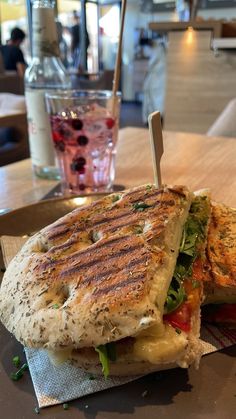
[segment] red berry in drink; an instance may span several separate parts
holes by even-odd
[[[84,191],[86,187],[87,186],[83,184],[79,184],[79,189],[82,191]]]
[[[89,138],[83,135],[80,135],[77,139],[77,143],[81,146],[85,146],[87,145],[89,140],[87,139]]]
[[[108,129],[112,129],[113,128],[115,124],[115,120],[112,118],[107,118],[106,121],[106,125]]]
[[[81,130],[83,127],[83,122],[79,119],[72,119],[71,121],[71,125],[74,130]]]
[[[62,140],[57,142],[56,143],[55,145],[56,147],[59,151],[64,152],[65,150],[65,145],[63,141]]]
[[[53,141],[56,142],[60,141],[61,140],[61,136],[60,135],[57,131],[53,131],[52,133]]]
[[[78,170],[79,174],[84,174],[85,172],[85,167],[83,167]]]
[[[71,164],[71,170],[74,171],[78,171],[80,172],[83,168],[84,170],[84,167],[86,163],[86,161],[84,157],[78,157],[78,158],[74,160]]]

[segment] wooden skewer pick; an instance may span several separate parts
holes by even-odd
[[[116,94],[118,90],[120,77],[121,63],[122,44],[124,28],[124,24],[126,8],[126,4],[127,0],[122,0],[121,19],[120,31],[119,36],[118,50],[116,60],[114,73],[113,86],[113,92],[112,96],[113,100],[112,107],[112,115],[115,115],[116,95]]]
[[[160,164],[161,158],[163,154],[164,150],[163,145],[163,139],[162,132],[161,119],[160,112],[157,111],[149,115],[148,119],[150,139],[151,148],[153,164],[154,176],[154,180],[156,187],[160,188],[162,184]]]

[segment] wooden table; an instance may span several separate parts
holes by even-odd
[[[210,137],[189,133],[164,132],[164,154],[161,165],[163,178],[163,182],[174,184],[184,184],[195,190],[201,188],[210,188],[212,192],[212,198],[232,206],[236,206],[236,138]],[[126,128],[121,130],[118,145],[116,179],[116,184],[121,184],[128,188],[137,185],[153,181],[152,161],[150,151],[148,129]],[[57,182],[33,178],[30,159],[28,159],[0,168],[0,183],[1,187],[0,200],[0,208],[17,208],[39,200],[55,186]]]
[[[235,392],[235,345],[202,358],[199,370],[193,368],[168,370],[160,374],[150,374],[140,379],[125,385],[90,395],[70,402],[68,413],[60,405],[40,410],[40,416],[46,419],[78,419],[94,418],[99,419],[142,419],[146,417],[163,419],[168,418],[214,419],[231,418],[235,416],[236,403]],[[198,135],[166,132],[164,136],[165,153],[162,163],[163,180],[169,183],[184,183],[193,189],[210,186],[214,198],[236,206],[236,166],[234,162],[236,154],[236,139],[222,138],[210,138]],[[34,419],[36,414],[34,408],[37,404],[30,376],[26,374],[18,384],[8,378],[13,369],[12,362],[13,356],[22,355],[22,347],[0,324],[0,385],[1,417],[5,419]],[[116,183],[123,184],[128,187],[152,181],[153,177],[148,134],[146,129],[127,128],[121,131],[117,159],[117,174]],[[32,178],[30,159],[0,169],[0,207],[19,207],[40,199],[55,186],[55,182]],[[40,213],[31,208],[31,216],[27,215],[30,207],[0,217],[2,228],[8,230],[5,234],[17,234],[15,228],[25,231],[35,223],[43,223],[48,214],[44,206],[50,206],[55,216],[55,201],[43,202],[36,206],[44,208]],[[36,225],[31,231],[37,231]]]

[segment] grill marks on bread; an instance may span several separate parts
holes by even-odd
[[[148,292],[147,283],[147,266],[151,263],[152,253],[150,246],[155,242],[160,243],[165,247],[165,242],[161,239],[167,222],[176,211],[176,206],[180,206],[186,192],[180,187],[172,190],[141,187],[127,193],[119,194],[119,200],[113,203],[113,195],[87,208],[75,210],[71,213],[67,224],[60,220],[44,230],[45,234],[50,245],[50,249],[39,267],[39,276],[46,272],[50,272],[49,281],[53,279],[65,283],[77,279],[76,291],[81,294],[90,291],[90,299],[92,300],[98,296],[118,296],[123,299],[125,295],[129,295],[129,299],[141,298],[142,294]],[[161,248],[157,248],[155,259],[161,265],[164,259],[165,253]],[[134,204],[142,202],[146,207],[141,211],[136,209]],[[94,232],[101,237],[94,243],[90,240]],[[83,234],[82,241],[84,249],[75,249],[80,243],[82,232]],[[58,230],[58,224],[60,229],[60,244],[57,246]],[[65,230],[65,242],[62,242],[63,236],[63,226]],[[68,229],[71,233],[68,239]]]
[[[87,209],[79,209],[72,212],[69,220],[65,223],[61,222],[55,223],[51,226],[45,229],[44,232],[51,246],[59,244],[66,246],[66,240],[70,237],[86,230],[91,234],[93,230],[105,233],[112,233],[120,229],[134,225],[137,223],[142,227],[148,215],[155,229],[158,215],[158,221],[167,219],[172,207],[176,206],[176,201],[184,197],[184,191],[180,188],[174,189],[170,192],[164,189],[156,190],[155,188],[147,189],[144,186],[127,193],[119,194],[120,200],[114,204],[106,198],[103,202],[98,203],[96,207],[93,203],[89,208],[89,212]],[[135,209],[134,205],[139,202],[150,206],[142,212]],[[106,206],[109,204],[110,208]]]
[[[62,260],[53,260],[47,261],[41,265],[38,265],[38,273],[40,277],[44,271],[51,273],[47,276],[49,281],[63,281],[63,283],[70,282],[71,278],[77,278],[77,283],[76,288],[78,293],[88,292],[88,288],[95,287],[95,291],[91,294],[91,298],[104,295],[114,295],[118,292],[120,296],[128,293],[131,298],[131,293],[135,291],[135,296],[143,292],[143,285],[145,282],[147,267],[150,261],[151,256],[142,238],[134,235],[132,236],[119,236],[102,240],[81,251],[63,258]]]
[[[127,193],[119,194],[119,200],[113,203],[112,197],[108,198],[84,209],[75,210],[70,214],[69,225],[61,220],[43,231],[50,245],[50,249],[44,261],[39,266],[39,275],[46,271],[50,271],[50,278],[57,278],[57,281],[68,282],[77,277],[76,289],[80,292],[96,287],[95,291],[91,293],[91,299],[98,295],[114,296],[119,293],[122,299],[127,292],[131,298],[132,293],[140,297],[143,291],[147,272],[146,266],[151,262],[151,252],[147,248],[148,243],[152,244],[152,241],[161,242],[166,222],[184,197],[186,193],[180,187],[172,190],[141,187]],[[155,257],[162,263],[164,258],[164,252],[159,247]],[[149,206],[142,211],[136,210],[134,204],[141,203]],[[82,231],[84,248],[76,251],[76,246],[80,243]],[[97,242],[93,243],[91,237],[94,232],[101,237]],[[62,242],[63,236],[63,227],[65,232],[65,242]],[[56,244],[60,233],[60,245]],[[69,229],[71,234],[67,240]]]
[[[136,237],[120,237],[115,240],[105,241],[100,246],[96,244],[74,260],[69,268],[64,269],[60,272],[60,276],[63,280],[67,279],[72,275],[78,275],[82,278],[78,283],[78,288],[88,287],[92,285],[96,287],[99,286],[99,295],[106,294],[114,294],[117,289],[120,295],[124,292],[130,292],[135,288],[129,280],[134,273],[142,273],[144,279],[146,275],[146,263],[150,258],[144,246],[143,240]]]

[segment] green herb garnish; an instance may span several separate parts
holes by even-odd
[[[143,232],[143,228],[140,226],[138,225],[134,227],[134,233],[137,234],[142,234]]]
[[[11,378],[13,381],[17,381],[21,378],[22,378],[24,371],[26,371],[28,368],[28,364],[24,363],[22,366],[17,372],[11,373]]]
[[[52,308],[54,309],[58,309],[59,308],[59,304],[55,303],[56,304],[53,304]]]
[[[143,211],[146,209],[151,207],[152,206],[147,204],[144,202],[136,202],[138,203],[134,203],[133,206],[134,210],[142,212]]]
[[[120,198],[120,196],[119,195],[116,195],[112,196],[112,201],[113,203],[117,202]]]
[[[95,231],[92,233],[92,239],[93,243],[95,243],[99,240],[100,236],[99,238],[99,232]]]
[[[20,358],[19,356],[14,356],[12,360],[14,366],[17,368],[19,367],[21,363]]]
[[[69,404],[67,403],[63,403],[63,408],[64,410],[68,410],[69,408]]]

